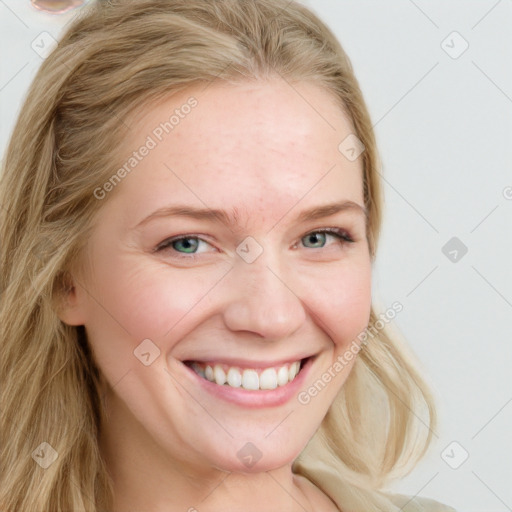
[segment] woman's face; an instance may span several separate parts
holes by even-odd
[[[76,278],[68,309],[60,317],[69,324],[84,325],[98,364],[108,385],[105,396],[110,417],[104,431],[109,451],[130,447],[130,459],[157,461],[174,467],[217,468],[232,471],[264,471],[291,463],[314,434],[355,362],[348,357],[355,338],[368,324],[371,300],[371,263],[365,227],[361,158],[347,159],[337,147],[354,130],[331,96],[316,86],[275,80],[234,86],[214,84],[206,88],[193,87],[149,108],[137,120],[129,121],[132,136],[119,151],[126,169],[96,194],[104,202],[88,246],[86,271]],[[294,363],[307,359],[294,379]]]

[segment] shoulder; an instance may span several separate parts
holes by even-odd
[[[323,452],[317,449],[312,457],[311,453],[301,456],[294,464],[293,470],[307,479],[318,488],[335,503],[339,510],[350,510],[354,511],[375,510],[382,512],[458,512],[453,507],[425,497],[396,494],[388,490],[375,491],[361,488],[350,483],[342,477],[343,467],[336,467],[336,460],[330,458]]]
[[[297,464],[295,468],[308,480],[334,502],[340,511],[347,510],[357,511],[370,510],[378,510],[382,512],[458,512],[454,508],[429,498],[424,497],[395,494],[388,491],[373,491],[361,489],[346,482],[335,469],[322,462],[318,461],[310,461],[306,464],[302,463]],[[300,479],[304,485],[304,480]]]
[[[419,497],[396,494],[386,494],[394,505],[399,506],[401,511],[406,512],[458,512],[452,507],[447,505],[426,497]]]

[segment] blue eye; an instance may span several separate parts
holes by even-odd
[[[208,251],[206,250],[199,250],[202,244],[209,246],[210,244],[201,238],[194,236],[179,236],[181,237],[170,238],[163,241],[155,248],[154,252],[168,251],[173,250],[180,257],[187,255],[193,258],[197,254]],[[325,229],[313,231],[304,236],[301,240],[307,248],[318,249],[325,247],[329,236],[335,237],[341,245],[354,242],[348,232],[339,228],[325,228]],[[310,246],[306,245],[309,243],[313,244]]]
[[[321,244],[320,246],[316,245],[309,248],[324,248],[326,241],[328,235],[333,236],[339,240],[342,244],[347,243],[351,243],[355,241],[350,236],[346,231],[336,228],[330,228],[311,232],[301,239],[304,240],[308,239],[312,241],[313,244]]]
[[[203,240],[197,237],[191,236],[183,236],[185,237],[180,237],[166,240],[159,244],[155,250],[157,252],[169,249],[170,248],[174,249],[176,252],[184,254],[196,254],[201,242],[202,243],[209,245]]]
[[[182,238],[175,240],[172,244],[173,248],[178,250],[179,252],[179,246],[181,245],[185,253],[194,253],[197,249],[199,240],[196,238]]]

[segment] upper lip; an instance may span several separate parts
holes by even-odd
[[[288,363],[291,363],[316,356],[316,354],[300,354],[298,355],[271,361],[267,360],[250,360],[238,358],[224,357],[210,357],[202,359],[195,359],[191,358],[183,359],[182,362],[194,362],[206,364],[210,363],[213,364],[224,364],[230,366],[245,368],[261,368],[278,367]]]

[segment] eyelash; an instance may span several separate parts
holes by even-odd
[[[355,241],[347,230],[339,228],[325,228],[316,230],[306,233],[301,239],[314,234],[328,234],[333,236],[338,239],[342,246],[348,244],[354,243]],[[172,244],[177,241],[185,239],[197,239],[209,243],[207,240],[204,240],[198,236],[194,235],[181,235],[166,239],[156,246],[153,252],[161,252],[165,250],[172,249]],[[178,251],[174,251],[178,258],[192,259],[193,260],[199,256],[195,253],[181,253]]]
[[[313,234],[329,234],[337,238],[339,242],[343,245],[347,243],[353,243],[354,239],[352,238],[347,230],[339,228],[324,228],[322,229],[316,230],[306,233],[301,239],[305,237],[309,236]]]

